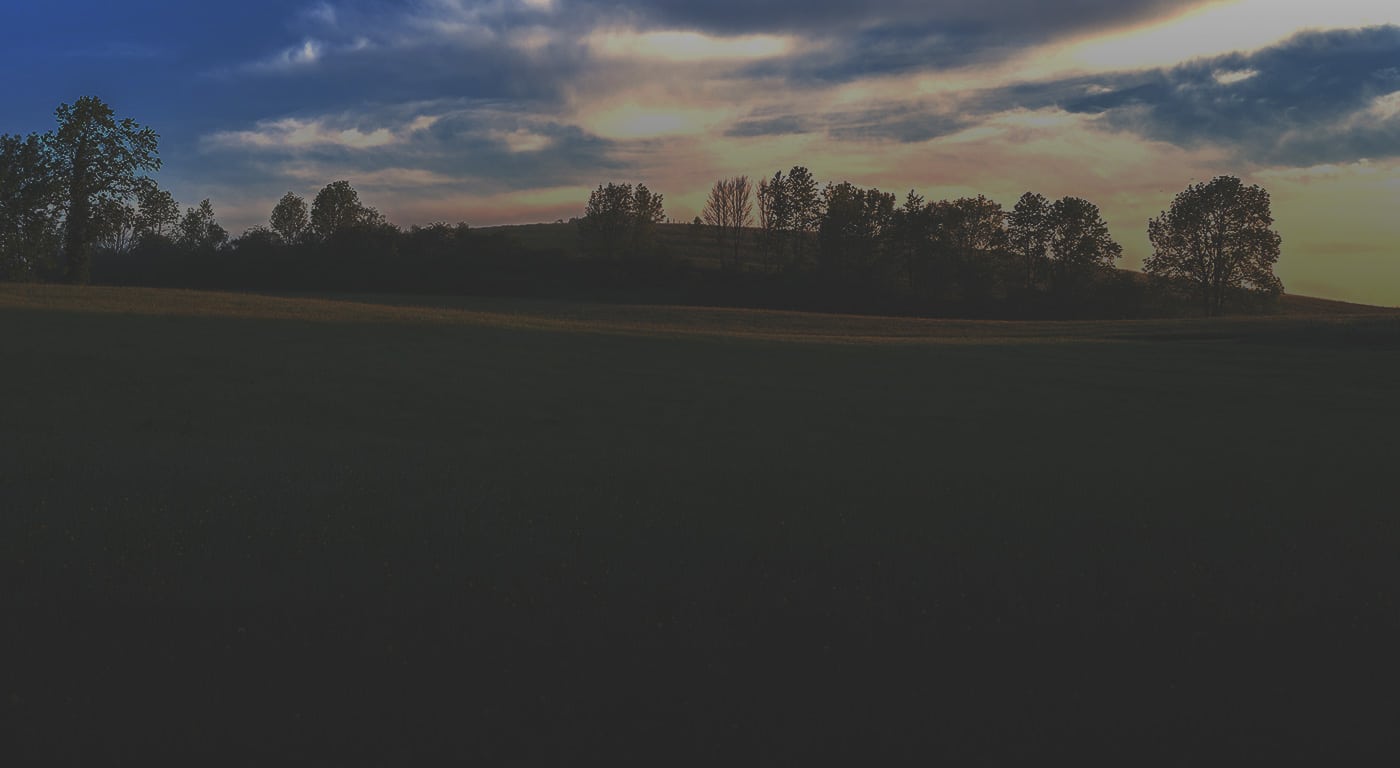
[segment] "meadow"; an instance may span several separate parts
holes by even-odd
[[[302,297],[123,288],[0,285],[0,584],[5,584],[3,727],[19,738],[21,762],[114,762],[176,754],[200,763],[413,764],[448,756],[494,763],[575,763],[604,758],[660,764],[947,759],[956,764],[1099,756],[1137,764],[1248,762],[1271,756],[1322,760],[1395,744],[1386,710],[1362,704],[1394,693],[1382,666],[1400,630],[1400,522],[1394,501],[1400,314],[1297,300],[1285,316],[1203,320],[984,322],[470,298]]]

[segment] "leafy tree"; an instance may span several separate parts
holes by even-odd
[[[633,256],[640,256],[651,250],[655,243],[655,226],[666,221],[664,209],[662,194],[651,192],[644,184],[638,183],[634,189],[632,207],[632,238],[631,247]]]
[[[906,196],[904,204],[894,212],[891,221],[891,237],[898,268],[909,290],[918,290],[917,276],[921,265],[929,259],[935,234],[934,221],[929,206],[924,197],[911,189]]]
[[[304,238],[308,231],[310,224],[308,208],[303,198],[289,191],[277,203],[270,216],[270,229],[288,243],[298,243]]]
[[[837,185],[829,185],[824,191],[824,213],[818,232],[819,254],[824,270],[830,273],[855,273],[860,276],[868,276],[870,269],[878,259],[883,238],[889,233],[894,214],[895,196],[874,188],[862,189],[847,181]]]
[[[1051,204],[1042,194],[1027,192],[1020,198],[1007,217],[1007,232],[1009,248],[1021,259],[1024,272],[1024,287],[1029,290],[1036,288],[1047,259],[1051,232],[1050,222]]]
[[[787,236],[793,225],[793,209],[788,180],[780,170],[770,179],[760,179],[756,195],[759,215],[760,245],[765,260],[771,263],[783,261]]]
[[[590,196],[583,216],[578,223],[580,235],[585,253],[593,257],[618,258],[622,256],[626,245],[630,239],[635,201],[634,192],[631,184],[615,184],[600,185]]]
[[[102,213],[111,211],[110,201],[125,202],[136,190],[140,172],[158,170],[161,164],[157,152],[158,136],[152,129],[141,126],[130,118],[117,119],[111,107],[94,97],[82,97],[73,104],[62,104],[56,111],[58,130],[46,136],[47,148],[55,169],[65,188],[64,252],[66,259],[66,280],[77,283],[87,282],[90,276],[92,248],[103,235]]]
[[[950,201],[940,201],[934,204],[933,211],[939,230],[941,241],[961,259],[974,254],[984,254],[999,250],[1006,246],[1007,238],[1005,212],[1000,204],[979,194],[976,198],[965,197]]]
[[[195,208],[189,208],[178,226],[178,242],[184,248],[190,251],[205,253],[211,253],[223,246],[228,241],[228,233],[217,221],[210,201],[206,198]]]
[[[1154,253],[1144,264],[1145,272],[1154,277],[1187,284],[1195,291],[1203,309],[1209,314],[1221,314],[1229,294],[1242,289],[1273,297],[1283,292],[1283,286],[1272,270],[1280,254],[1281,238],[1273,228],[1269,194],[1258,185],[1246,186],[1237,177],[1221,176],[1209,182],[1192,185],[1175,197],[1168,211],[1149,221],[1148,234]]]
[[[347,180],[338,180],[327,185],[316,195],[311,206],[309,217],[311,231],[324,240],[340,231],[364,227],[382,226],[385,222],[381,214],[373,208],[365,206],[360,202],[358,194]]]
[[[151,178],[142,178],[137,180],[136,191],[136,226],[138,235],[154,235],[166,237],[172,235],[181,217],[179,206],[169,191],[160,188]]]
[[[794,259],[798,267],[805,265],[805,253],[808,233],[817,232],[825,216],[825,199],[815,179],[807,168],[802,166],[794,166],[789,172],[786,187],[788,200],[790,207],[790,229],[794,234]]]
[[[592,257],[615,258],[638,256],[645,253],[653,244],[655,225],[665,221],[662,195],[652,192],[643,184],[634,185],[609,183],[600,186],[590,194],[583,217],[577,220],[583,251]]]
[[[1074,288],[1086,278],[1101,270],[1111,268],[1122,253],[1121,247],[1112,237],[1096,205],[1077,197],[1063,197],[1050,207],[1046,221],[1048,234],[1047,251],[1053,264],[1057,290]]]
[[[726,266],[740,269],[740,248],[744,228],[752,224],[753,205],[751,195],[751,185],[747,176],[742,175],[716,181],[711,191],[701,215],[702,219],[707,226],[712,227],[722,246],[728,244],[732,249],[732,258]]]
[[[13,280],[31,278],[59,247],[59,207],[62,197],[62,189],[41,136],[32,134],[26,137],[14,135],[0,135],[0,279]]]
[[[128,254],[139,236],[137,208],[124,201],[111,198],[104,198],[99,201],[94,210],[94,227],[97,233],[97,244],[102,250],[115,254]]]

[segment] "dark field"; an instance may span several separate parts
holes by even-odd
[[[0,286],[0,651],[0,723],[24,764],[131,764],[179,754],[190,764],[578,764],[994,763],[1097,762],[1176,765],[1345,762],[1396,747],[1393,661],[1400,628],[1400,535],[1396,483],[1400,319],[1389,313],[1207,321],[1008,323],[843,318],[766,312],[461,300],[412,306],[149,290]]]

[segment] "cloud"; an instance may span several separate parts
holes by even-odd
[[[774,58],[789,54],[798,44],[792,36],[767,35],[714,36],[697,32],[668,30],[643,32],[633,29],[607,29],[594,31],[586,40],[587,48],[596,55],[609,58],[626,58],[647,61],[691,62],[700,61],[741,61]]]
[[[1400,83],[1394,75],[1394,62],[1400,59],[1400,27],[1390,26],[1364,29],[1304,33],[1260,51],[1195,61],[1171,68],[1117,76],[1094,93],[1062,101],[1069,111],[1103,115],[1105,125],[1185,146],[1213,144],[1232,148],[1239,157],[1258,164],[1302,166],[1331,162],[1400,155],[1400,114],[1393,108]],[[1064,88],[1066,83],[1047,85],[1047,93]]]
[[[367,131],[357,127],[335,127],[324,119],[310,119],[287,118],[278,120],[260,122],[256,128],[249,130],[216,132],[204,140],[208,147],[222,149],[236,148],[283,151],[292,151],[316,148],[333,147],[351,150],[362,150],[386,146],[403,140],[403,136],[386,128],[379,128]]]

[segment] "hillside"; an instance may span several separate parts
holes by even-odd
[[[708,231],[700,230],[689,224],[658,224],[658,241],[662,252],[676,259],[686,259],[696,266],[717,269],[721,263],[724,248]],[[481,232],[499,234],[511,239],[523,249],[533,251],[555,251],[574,256],[580,255],[576,224],[570,223],[502,226],[481,228]],[[1397,309],[1325,299],[1285,294],[1280,307],[1284,314],[1310,316],[1327,315],[1390,314]],[[747,259],[756,259],[758,230],[750,229],[746,233],[750,241],[746,246]],[[1139,279],[1146,279],[1137,271],[1128,271]]]

